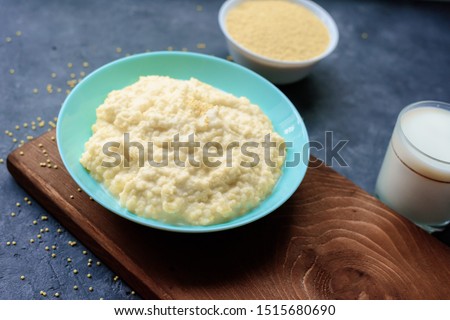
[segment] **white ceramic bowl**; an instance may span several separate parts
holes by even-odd
[[[279,84],[288,84],[302,79],[308,75],[313,67],[321,60],[330,54],[334,50],[338,43],[339,35],[337,27],[333,19],[330,14],[317,4],[311,1],[305,0],[289,0],[292,2],[297,3],[309,10],[313,13],[324,23],[328,30],[330,37],[330,42],[327,49],[320,55],[312,59],[300,61],[284,61],[272,59],[255,53],[245,48],[233,39],[228,32],[226,26],[226,17],[229,11],[241,3],[248,0],[226,0],[223,4],[219,12],[219,25],[226,38],[229,51],[235,62],[236,62],[255,71],[274,83]]]

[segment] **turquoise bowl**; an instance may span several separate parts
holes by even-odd
[[[156,52],[135,55],[114,61],[94,71],[75,87],[65,101],[59,114],[57,128],[57,139],[59,151],[65,167],[76,182],[87,194],[104,207],[124,218],[149,227],[176,232],[197,233],[219,231],[233,228],[247,224],[263,217],[275,210],[287,200],[299,186],[305,174],[309,157],[308,136],[304,123],[296,109],[286,96],[277,88],[261,76],[237,64],[221,59],[201,54],[180,52]],[[276,131],[293,145],[287,148],[286,163],[293,162],[300,157],[299,163],[283,167],[283,172],[272,193],[258,206],[244,215],[224,223],[206,226],[174,225],[138,216],[121,207],[117,199],[113,197],[103,185],[94,180],[78,161],[84,151],[84,144],[92,134],[91,127],[96,122],[96,109],[104,100],[110,91],[123,88],[137,81],[139,76],[154,75],[168,76],[178,79],[188,79],[193,77],[236,96],[244,96],[254,103],[259,105],[272,122]]]

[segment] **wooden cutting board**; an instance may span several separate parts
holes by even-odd
[[[50,132],[11,153],[8,158],[8,168],[19,184],[81,241],[144,298],[179,299],[413,299],[450,299],[450,249],[383,205],[377,200],[331,169],[324,167],[309,169],[303,182],[291,199],[275,212],[252,224],[229,231],[209,234],[179,234],[156,230],[130,222],[104,209],[82,192],[77,192],[78,187],[64,168],[58,153],[54,132]],[[48,159],[59,168],[55,169],[39,166]],[[49,153],[47,158],[43,152],[44,148]]]

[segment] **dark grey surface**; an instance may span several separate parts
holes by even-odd
[[[342,154],[350,167],[333,167],[371,193],[398,112],[405,106],[416,101],[429,99],[450,101],[449,69],[450,63],[450,5],[445,3],[398,1],[355,1],[316,1],[327,9],[336,20],[341,36],[337,50],[327,59],[321,63],[310,77],[301,82],[281,88],[292,100],[305,120],[311,139],[323,142],[325,131],[333,131],[335,140],[344,139],[349,141]],[[110,61],[131,54],[151,50],[165,50],[170,46],[176,50],[185,47],[190,50],[225,57],[227,52],[216,18],[221,1],[87,1],[46,1],[0,0],[0,157],[6,161],[6,155],[18,145],[2,132],[9,129],[19,141],[29,135],[37,136],[48,128],[23,128],[23,122],[29,123],[40,116],[47,121],[56,116],[65,97],[66,83],[72,72],[89,72]],[[96,258],[89,252],[84,256],[81,242],[72,248],[66,242],[76,239],[66,231],[57,234],[59,224],[48,214],[48,221],[41,221],[40,216],[47,213],[34,201],[31,207],[22,200],[27,196],[7,172],[5,163],[0,165],[0,299],[41,299],[40,290],[46,291],[50,300],[56,291],[62,295],[59,299],[128,299],[135,298],[126,284],[120,281],[113,282],[113,273],[104,265],[95,266]],[[40,228],[50,228],[39,241],[36,237]],[[52,84],[55,90],[51,95],[46,90],[46,84]],[[46,252],[44,247],[56,245],[57,250]],[[207,47],[202,50],[196,48],[197,43],[205,43]],[[450,236],[443,234],[441,238],[450,244]],[[95,260],[92,267],[86,266],[89,258]],[[17,241],[16,245],[7,246],[7,241]],[[203,10],[199,13],[195,7],[203,4]],[[89,63],[88,69],[81,66],[85,60]],[[56,87],[64,88],[62,93],[56,93]],[[8,72],[12,67],[16,71],[13,76]],[[51,72],[57,72],[57,78],[51,78]],[[39,94],[33,94],[33,88],[39,88]],[[17,30],[23,31],[19,38],[15,34]],[[123,49],[122,53],[116,53],[117,46]],[[56,252],[57,258],[51,258],[51,252]],[[6,37],[12,37],[12,42],[5,42]],[[66,67],[69,62],[73,63],[73,69]],[[76,268],[80,272],[76,275],[71,271]],[[323,158],[323,152],[313,152]],[[363,33],[368,35],[368,39],[361,38]],[[69,264],[66,257],[71,257],[73,261]],[[87,273],[92,273],[92,279],[87,278]],[[16,207],[16,201],[22,204],[20,208]],[[87,291],[90,286],[94,288],[93,292]],[[72,290],[78,284],[79,290]],[[11,212],[18,214],[12,218]]]

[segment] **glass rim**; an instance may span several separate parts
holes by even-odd
[[[432,100],[426,100],[422,101],[418,101],[408,105],[402,109],[398,116],[397,121],[396,128],[397,126],[401,135],[405,140],[411,147],[422,155],[434,161],[436,161],[445,165],[450,165],[450,161],[443,160],[432,156],[420,149],[408,138],[404,132],[402,127],[401,120],[404,114],[413,109],[424,107],[429,107],[433,108],[446,110],[450,112],[450,103],[440,101]]]

